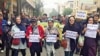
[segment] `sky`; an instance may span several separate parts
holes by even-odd
[[[43,4],[44,4],[44,8],[55,8],[59,5],[57,4],[63,4],[68,1],[76,1],[74,0],[42,0]],[[82,3],[92,4],[93,0],[80,0],[81,4]]]
[[[52,10],[52,9],[56,9],[54,10],[58,11],[58,6],[61,4],[62,5],[70,1],[74,1],[74,2],[78,0],[42,0],[44,12],[49,14]],[[80,0],[80,3],[84,3],[91,4],[93,3],[93,0]]]
[[[44,4],[44,8],[55,8],[59,5],[57,4],[62,4],[68,0],[42,0],[43,4]]]
[[[47,13],[49,16],[49,13],[53,10],[51,9],[56,9],[54,10],[58,11],[58,9],[59,4],[65,4],[63,3],[67,1],[65,0],[42,0],[43,4],[44,13]]]

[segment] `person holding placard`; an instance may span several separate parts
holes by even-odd
[[[96,47],[97,47],[96,42],[96,36],[99,31],[98,28],[98,24],[94,24],[94,18],[93,17],[89,17],[87,20],[87,23],[82,32],[83,33],[85,37],[84,46],[83,46],[81,54],[84,56],[96,56],[96,50],[97,52]]]
[[[22,55],[22,56],[26,56],[26,45],[27,47],[26,42],[25,34],[26,28],[21,22],[21,18],[22,17],[18,16],[17,15],[15,25],[12,26],[11,31],[11,36],[13,37],[12,40],[11,46],[12,50],[12,55],[10,56],[18,56],[19,49],[21,51]]]
[[[59,35],[58,31],[56,27],[54,27],[54,22],[52,18],[49,18],[48,21],[48,26],[45,31],[46,35],[46,39],[45,37],[46,41],[46,44],[47,56],[51,56],[51,53],[53,53],[53,56],[55,56],[55,52],[54,43],[58,42],[57,41],[58,38],[59,40],[58,36],[59,38],[58,34]]]
[[[37,55],[37,56],[41,56],[42,48],[42,39],[44,39],[44,32],[43,27],[37,24],[37,20],[35,19],[31,19],[31,25],[29,25],[26,31],[26,36],[28,40],[28,47],[30,48],[30,52],[31,56],[35,56],[35,52]]]
[[[76,40],[78,36],[80,31],[78,30],[80,29],[78,25],[77,23],[76,25],[75,18],[74,16],[70,16],[68,20],[68,23],[64,26],[62,34],[63,32],[64,36],[64,39],[68,40],[67,41],[67,46],[64,51],[65,52],[65,56],[73,56],[76,46]]]

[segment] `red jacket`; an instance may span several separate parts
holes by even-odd
[[[29,41],[29,37],[30,33],[34,32],[33,31],[33,27],[32,26],[28,26],[27,30],[26,31],[26,37]],[[41,38],[41,41],[43,39],[45,34],[44,35],[44,31],[42,27],[43,26],[38,25],[39,34]],[[32,45],[32,43],[30,42],[28,42],[28,46],[31,47]],[[41,46],[42,44],[42,42],[40,41]]]

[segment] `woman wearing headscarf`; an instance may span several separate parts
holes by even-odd
[[[84,45],[81,52],[81,55],[86,56],[96,56],[96,50],[97,52],[96,47],[97,47],[96,44],[96,36],[98,34],[95,35],[94,36],[95,33],[96,32],[99,33],[98,27],[95,27],[98,29],[93,31],[96,31],[95,32],[92,32],[93,30],[95,28],[91,28],[90,30],[89,25],[93,25],[92,26],[96,23],[94,23],[94,18],[93,17],[89,17],[87,20],[87,22],[84,26],[82,33],[83,35],[84,33],[85,38]],[[93,33],[94,33],[93,35],[92,33],[92,35],[87,33],[88,31],[92,31],[90,32]]]
[[[37,24],[37,20],[36,19],[32,19],[31,21],[31,25],[29,25],[26,31],[26,36],[28,40],[28,47],[30,48],[30,52],[31,56],[35,56],[35,52],[37,55],[37,56],[41,56],[42,48],[42,40],[44,37],[44,32],[43,27]]]
[[[12,56],[18,56],[18,52],[21,51],[22,55],[22,56],[26,56],[26,45],[27,47],[26,43],[25,34],[26,28],[21,22],[21,17],[19,15],[17,18],[16,16],[16,21],[15,25],[13,25],[11,30],[12,42],[11,49],[12,47]]]
[[[68,22],[64,27],[63,29],[64,39],[68,40],[67,41],[67,46],[64,50],[65,54],[65,56],[73,56],[76,46],[76,40],[79,34],[79,28],[75,21],[75,17],[74,16],[70,16]],[[67,33],[68,31],[73,32],[75,32],[76,33],[74,37],[73,39],[70,35],[68,38]]]

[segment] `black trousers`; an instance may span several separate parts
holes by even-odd
[[[30,52],[31,56],[35,56],[35,52],[37,56],[41,56],[41,51],[37,51],[36,49],[38,48],[30,47]]]
[[[39,52],[30,50],[31,56],[35,56],[35,52],[37,56],[41,56],[41,53]]]
[[[10,48],[6,47],[6,49],[5,56],[10,56]]]
[[[26,56],[26,49],[19,49],[21,50],[16,49],[12,49],[12,55],[10,56],[18,56],[18,54],[19,50],[22,54],[22,56]]]
[[[9,56],[9,53],[12,53],[10,52],[11,48],[11,43],[7,42],[6,43],[6,47],[5,56]]]
[[[0,39],[2,42],[2,44],[0,44],[1,50],[4,50],[4,43],[5,45],[4,35],[0,35]]]

